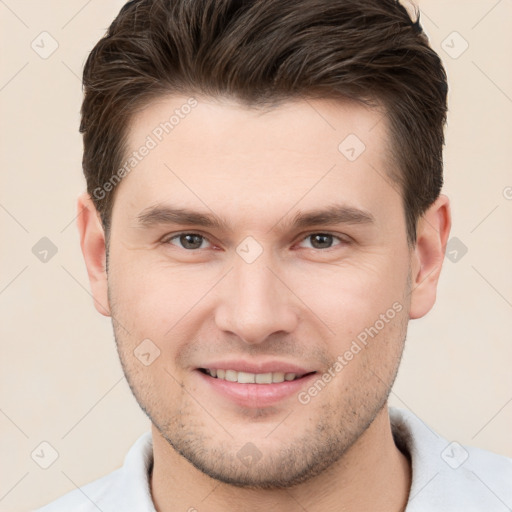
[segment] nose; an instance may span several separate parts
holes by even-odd
[[[233,334],[248,344],[260,344],[275,334],[288,334],[294,331],[298,322],[297,301],[279,271],[270,267],[268,260],[262,256],[252,263],[247,263],[240,258],[236,261],[234,267],[222,284],[220,301],[216,310],[215,319],[217,327],[223,331]]]

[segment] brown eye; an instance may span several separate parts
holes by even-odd
[[[334,240],[338,239],[337,240],[342,243],[345,241],[339,237],[331,234],[325,233],[315,233],[307,236],[304,240],[310,240],[310,246],[307,248],[320,249],[328,249],[336,245],[340,245],[340,243],[334,245]]]
[[[178,245],[172,242],[177,239],[182,248],[189,250],[193,250],[200,249],[202,244],[207,239],[203,236],[195,233],[181,233],[168,239],[166,243],[170,243],[173,245]]]

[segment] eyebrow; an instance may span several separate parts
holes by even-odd
[[[164,205],[154,205],[143,210],[136,218],[140,227],[149,227],[168,224],[175,224],[204,227],[227,231],[231,231],[227,221],[215,215],[182,208],[175,208]],[[285,221],[283,229],[300,229],[318,225],[351,224],[375,224],[375,218],[369,211],[348,206],[340,205],[333,205],[323,209],[317,209],[305,212],[298,211],[291,221]],[[280,219],[276,225],[282,222]]]
[[[289,225],[295,228],[303,228],[315,225],[340,224],[371,224],[375,223],[375,217],[368,211],[353,207],[338,205],[334,205],[325,209],[319,209],[306,212],[298,212]]]

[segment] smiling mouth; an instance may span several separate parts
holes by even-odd
[[[312,372],[303,374],[279,372],[257,373],[252,373],[233,370],[199,368],[199,371],[213,378],[224,380],[231,382],[236,382],[242,384],[266,384],[281,383],[287,381],[291,381],[298,380],[308,375],[310,375],[317,372]]]

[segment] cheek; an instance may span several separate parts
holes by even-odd
[[[391,258],[379,257],[367,263],[362,260],[356,263],[319,267],[316,272],[309,272],[307,282],[301,281],[295,276],[297,294],[314,314],[327,325],[338,340],[346,342],[377,322],[381,315],[385,315],[386,327],[395,321],[399,312],[406,310],[407,261],[392,263]]]
[[[111,301],[111,306],[125,326],[137,338],[151,338],[157,342],[174,335],[186,325],[185,319],[199,304],[216,282],[215,275],[199,266],[186,268],[169,265],[168,263],[152,261],[140,254],[113,261],[109,278],[109,290]]]

